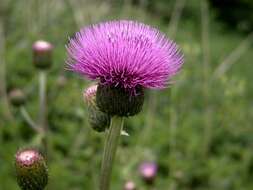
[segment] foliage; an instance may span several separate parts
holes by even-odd
[[[249,62],[252,58],[252,45],[242,51],[239,58],[234,64],[230,64],[226,71],[217,77],[213,75],[220,65],[239,45],[246,36],[237,32],[223,28],[223,24],[218,22],[213,18],[214,12],[210,9],[210,62],[208,70],[203,63],[203,51],[201,37],[201,14],[199,1],[191,0],[186,2],[185,7],[176,32],[175,39],[180,45],[185,55],[186,62],[180,75],[174,79],[176,83],[166,90],[157,92],[148,92],[143,111],[137,116],[127,119],[125,130],[129,133],[130,137],[122,136],[113,174],[112,189],[122,189],[125,180],[133,180],[141,190],[146,188],[138,174],[138,166],[144,159],[158,162],[158,176],[155,184],[156,188],[161,190],[170,189],[208,189],[227,190],[240,189],[251,190],[253,186],[252,180],[253,170],[253,142],[252,137],[253,109],[252,105],[253,87],[251,83],[252,77],[252,66]],[[85,1],[49,0],[38,1],[30,0],[6,0],[4,15],[5,60],[7,69],[7,89],[20,88],[24,90],[28,96],[26,107],[31,116],[36,119],[38,110],[38,74],[36,69],[32,67],[31,47],[34,40],[43,39],[50,41],[54,44],[54,64],[48,75],[48,121],[50,129],[49,140],[49,185],[47,189],[77,190],[86,189],[97,189],[103,146],[104,134],[93,131],[87,124],[86,106],[83,102],[82,91],[88,85],[87,81],[65,70],[65,62],[66,54],[65,45],[69,37],[82,26],[92,23],[109,19],[135,19],[160,28],[164,33],[169,33],[168,23],[175,2],[163,1],[162,7],[170,6],[167,19],[138,5],[132,5],[126,1],[116,4],[107,1],[89,0]],[[15,152],[22,147],[36,146],[39,138],[27,124],[22,116],[18,108],[10,107],[15,119],[9,120],[3,116],[4,108],[0,106],[0,190],[18,190],[15,177],[13,165]],[[66,79],[66,84],[60,86],[59,79],[63,75]],[[158,6],[162,1],[152,1]]]

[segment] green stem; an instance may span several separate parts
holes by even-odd
[[[5,46],[4,25],[4,21],[0,16],[0,106],[3,106],[3,112],[6,117],[9,121],[12,121],[14,119],[10,109],[9,102],[7,97],[6,78],[7,75],[6,70],[5,53]]]
[[[20,110],[22,115],[26,122],[27,122],[28,126],[29,126],[36,132],[40,133],[41,131],[41,130],[33,120],[23,105],[22,107],[21,105]]]
[[[100,186],[100,190],[109,190],[110,188],[110,180],[112,171],[113,163],[115,156],[122,128],[123,128],[124,118],[122,117],[114,116],[111,118],[111,122],[110,126],[109,131],[106,138],[103,156],[102,163],[101,173]]]
[[[203,0],[200,4],[201,12],[201,17],[202,35],[201,33],[203,52],[203,87],[204,103],[206,108],[204,116],[205,120],[204,127],[204,133],[203,137],[204,137],[203,147],[203,151],[204,157],[208,155],[213,136],[212,131],[213,131],[212,126],[212,124],[210,120],[211,116],[210,103],[210,81],[209,83],[210,77],[210,65],[211,61],[210,58],[209,27],[209,9],[207,0]]]
[[[45,155],[47,155],[47,140],[46,138],[48,130],[47,123],[46,103],[46,81],[47,77],[46,75],[46,71],[40,71],[39,74],[39,126],[41,130],[44,134],[44,136],[42,140],[43,148],[43,152],[44,150]]]

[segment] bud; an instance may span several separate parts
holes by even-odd
[[[136,190],[136,186],[134,182],[132,181],[127,181],[124,186],[124,190]]]
[[[92,128],[97,131],[100,132],[105,131],[105,129],[109,127],[110,123],[110,118],[108,114],[101,112],[98,108],[96,104],[96,99],[97,85],[94,85],[90,87],[84,92],[84,99],[88,106],[88,121]]]
[[[61,88],[65,86],[67,82],[67,78],[63,75],[60,75],[57,79],[56,84],[57,82],[57,86]]]
[[[39,40],[34,43],[32,49],[33,47],[33,64],[34,64],[36,68],[41,69],[47,69],[51,67],[52,63],[52,51],[53,47],[50,43],[45,41]]]
[[[14,89],[10,91],[9,95],[9,99],[10,101],[13,105],[18,107],[19,106],[23,105],[25,103],[26,99],[26,97],[22,90],[18,89]]]
[[[88,106],[96,106],[96,97],[97,89],[97,85],[93,85],[89,87],[84,91],[83,97],[84,95],[84,99]]]
[[[41,154],[35,150],[33,149],[25,149],[18,152],[17,153],[15,157],[15,163],[17,179],[18,184],[22,190],[44,190],[48,182],[48,173],[46,164],[45,160]]]
[[[120,87],[108,86],[99,84],[98,86],[96,99],[97,103],[97,105],[101,111],[105,112],[111,116],[117,115],[118,116],[131,116],[135,115],[141,111],[143,105],[144,99],[144,91],[142,87],[139,87],[135,89],[135,94],[132,93],[132,92]]]
[[[141,176],[146,183],[150,185],[153,184],[154,181],[157,174],[157,167],[156,163],[152,162],[145,162],[140,165],[139,170]]]

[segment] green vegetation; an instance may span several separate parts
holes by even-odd
[[[83,189],[94,190],[98,187],[98,181],[103,148],[104,134],[93,131],[87,124],[87,107],[83,101],[82,92],[89,85],[88,81],[66,70],[65,65],[66,54],[65,45],[70,37],[82,27],[88,24],[113,19],[135,19],[159,28],[178,43],[185,55],[185,64],[180,74],[174,79],[175,84],[166,90],[148,93],[143,110],[139,115],[125,120],[125,129],[131,136],[121,136],[121,141],[113,171],[112,190],[121,190],[126,180],[133,180],[140,190],[147,189],[139,176],[138,166],[142,161],[149,160],[158,162],[158,174],[155,184],[155,188],[161,190],[204,190],[253,190],[252,178],[253,174],[253,108],[252,61],[253,57],[252,34],[240,33],[232,28],[224,27],[224,23],[216,19],[216,12],[203,1],[191,0],[152,1],[155,6],[143,3],[133,4],[127,0],[116,1],[88,0],[84,1],[64,0],[1,0],[0,12],[0,119],[0,190],[18,190],[14,170],[14,154],[20,147],[37,147],[40,138],[26,123],[19,108],[6,104],[5,99],[5,79],[7,92],[14,88],[20,88],[26,93],[27,98],[25,107],[35,120],[38,116],[38,71],[33,67],[31,46],[34,41],[40,39],[47,40],[54,44],[54,63],[48,74],[48,123],[50,131],[48,135],[49,143],[49,181],[48,190],[79,190]],[[4,62],[6,69],[4,73]]]

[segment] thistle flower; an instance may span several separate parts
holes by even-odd
[[[68,47],[70,68],[75,71],[93,80],[99,79],[102,84],[113,86],[120,86],[125,89],[132,90],[139,86],[147,88],[165,88],[170,78],[178,72],[183,62],[183,57],[179,52],[176,44],[167,38],[156,29],[144,24],[133,21],[110,21],[85,28],[76,34],[75,38],[70,40]]]
[[[178,73],[183,63],[183,57],[175,43],[168,39],[156,29],[139,22],[122,20],[123,21],[111,21],[94,25],[81,29],[69,43],[67,46],[68,54],[68,63],[70,70],[78,73],[91,80],[98,80],[97,105],[102,111],[111,115],[126,116],[136,115],[141,109],[143,103],[144,89],[149,88],[158,89],[165,88],[170,82],[171,77]]]
[[[32,47],[33,51],[33,62],[36,68],[37,67],[39,69],[48,69],[52,64],[52,55],[53,45],[47,41],[39,40],[35,42],[34,43]]]
[[[107,114],[99,110],[96,103],[96,99],[97,85],[92,85],[84,91],[84,94],[83,94],[85,102],[87,103],[88,109],[88,121],[90,125],[94,130],[98,132],[102,132],[106,130],[105,129],[109,127],[110,123],[110,116]]]
[[[140,174],[143,179],[147,184],[151,184],[153,183],[155,178],[157,174],[157,164],[154,162],[144,162],[140,165],[139,170]]]
[[[17,181],[19,185],[22,190],[43,190],[47,184],[48,180],[48,176],[47,167],[45,161],[43,157],[40,153],[33,149],[26,149],[18,152],[15,157],[15,165],[16,169]]]

